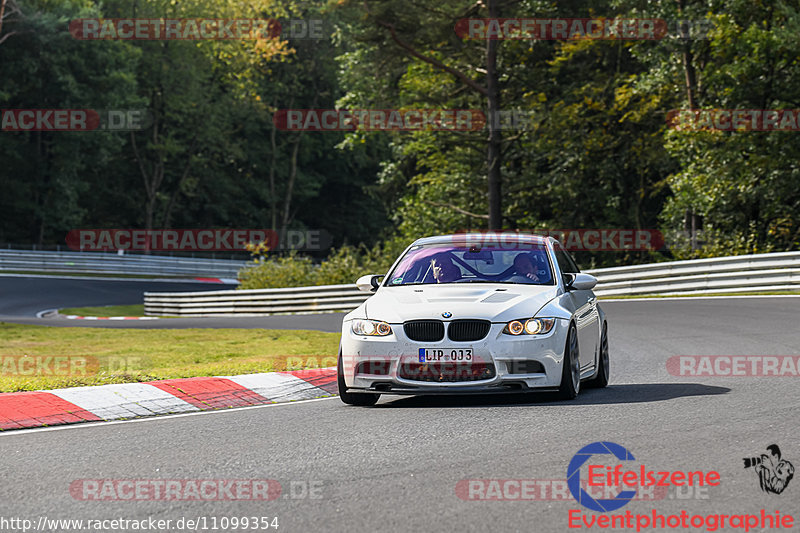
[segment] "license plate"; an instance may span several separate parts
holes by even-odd
[[[419,363],[434,362],[469,362],[473,360],[473,356],[472,349],[450,349],[446,348],[434,349],[419,348]]]

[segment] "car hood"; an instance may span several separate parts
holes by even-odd
[[[443,319],[443,313],[451,313],[449,320],[466,318],[483,319],[500,322],[535,316],[536,312],[557,295],[557,286],[502,284],[456,284],[452,285],[415,285],[402,287],[382,287],[362,305],[365,316],[358,317],[359,309],[346,318],[369,318],[396,324],[415,319]]]

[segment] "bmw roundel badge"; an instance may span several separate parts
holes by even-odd
[[[452,313],[450,312],[443,312],[442,315],[443,318],[450,318],[452,317]]]

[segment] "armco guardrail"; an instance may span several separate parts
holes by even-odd
[[[671,262],[591,270],[586,271],[598,277],[599,282],[595,292],[600,296],[659,294],[688,294],[708,292],[731,293],[756,290],[783,290],[800,288],[800,252],[778,253]],[[329,312],[354,309],[371,295],[357,290],[354,285],[335,285],[329,286],[271,289],[176,293],[145,293],[145,312],[149,315],[210,316],[254,316],[276,314]]]
[[[170,293],[146,292],[144,295],[146,315],[212,316],[224,316],[228,315],[247,316],[329,312],[354,309],[371,295],[360,291],[353,285],[318,286],[274,289],[234,290]]]
[[[606,296],[656,294],[692,294],[712,292],[719,293],[731,293],[758,290],[787,290],[800,288],[800,252],[777,253],[736,256],[608,268],[586,271],[598,277],[597,296]]]
[[[111,274],[126,275],[196,277],[207,277],[237,279],[238,271],[248,263],[243,261],[149,255],[118,255],[113,253],[4,250],[0,249],[0,272],[45,273]]]

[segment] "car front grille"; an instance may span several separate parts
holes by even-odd
[[[411,362],[400,364],[398,371],[398,377],[409,380],[428,382],[466,382],[490,379],[495,376],[495,366],[491,363],[421,363]]]
[[[444,326],[442,322],[437,320],[421,320],[417,321],[410,321],[403,324],[404,331],[406,336],[413,341],[426,342],[436,342],[444,339]]]
[[[491,327],[491,322],[482,320],[455,320],[450,323],[448,329],[448,336],[450,340],[460,342],[478,341],[487,336]]]

